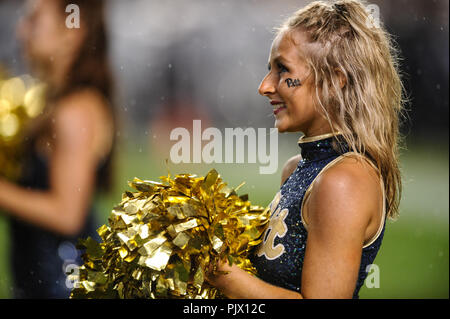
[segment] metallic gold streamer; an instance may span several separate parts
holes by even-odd
[[[141,180],[136,178],[128,184],[136,191],[132,192],[127,191],[123,194],[121,203],[113,209],[109,218],[109,225],[103,225],[97,230],[103,242],[98,243],[91,238],[80,239],[78,247],[85,250],[83,255],[84,263],[79,272],[79,282],[72,291],[71,298],[174,298],[197,299],[223,297],[217,289],[209,285],[205,279],[205,273],[220,260],[227,260],[231,264],[235,264],[253,275],[257,273],[248,258],[251,249],[259,243],[269,218],[269,210],[258,206],[252,206],[247,195],[239,196],[223,182],[216,170],[211,170],[204,178],[189,174],[161,177],[162,183]]]
[[[23,156],[25,148],[25,132],[31,120],[40,115],[44,108],[45,102],[45,94],[46,86],[28,75],[17,77],[7,78],[6,73],[0,69],[0,176],[4,177],[12,181],[17,181],[21,173],[23,162]]]

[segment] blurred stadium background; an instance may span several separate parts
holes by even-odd
[[[203,129],[212,126],[222,129],[239,127],[269,128],[273,126],[272,111],[265,98],[257,95],[257,88],[266,71],[267,58],[273,35],[272,29],[295,10],[303,6],[308,1],[230,0],[223,1],[191,0],[152,1],[148,0],[108,0],[107,16],[110,34],[111,58],[116,78],[117,96],[116,107],[120,120],[120,127],[117,131],[118,141],[114,192],[100,195],[96,199],[98,226],[107,222],[107,217],[114,204],[120,201],[121,193],[128,188],[127,181],[135,177],[156,180],[169,170],[173,174],[187,172],[203,175],[215,167],[232,187],[246,180],[246,185],[241,191],[249,194],[250,200],[256,204],[267,205],[278,190],[282,165],[290,157],[298,152],[295,134],[279,135],[278,172],[272,175],[259,175],[259,164],[182,164],[164,163],[174,142],[169,140],[170,129],[177,127],[192,129],[192,119],[201,119]],[[388,223],[382,248],[375,262],[380,268],[380,288],[361,289],[361,298],[449,298],[449,164],[448,141],[449,5],[448,0],[379,0],[369,2],[379,6],[382,19],[399,44],[403,57],[402,70],[405,75],[405,83],[412,101],[402,131],[406,138],[401,155],[404,189],[399,220]],[[23,0],[0,0],[0,64],[15,75],[27,73],[15,35],[15,25],[23,14]],[[8,219],[0,213],[0,298],[10,298]]]

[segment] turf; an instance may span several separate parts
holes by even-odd
[[[380,283],[379,288],[362,287],[360,298],[449,298],[449,274],[449,176],[448,145],[414,145],[402,153],[401,162],[404,179],[404,188],[399,219],[394,222],[388,221],[382,247],[374,263],[379,267]],[[108,196],[103,195],[96,198],[97,217],[101,224],[106,223],[111,208],[120,200],[122,191],[129,188],[125,182],[136,176],[147,179],[157,180],[160,175],[167,175],[168,168],[172,174],[186,172],[204,175],[211,168],[215,167],[230,186],[236,186],[246,180],[246,185],[239,193],[249,193],[252,204],[267,205],[278,189],[281,169],[283,162],[297,151],[280,143],[281,152],[278,173],[273,175],[258,175],[259,164],[243,165],[222,164],[202,165],[196,164],[172,165],[166,166],[163,156],[149,155],[159,153],[139,142],[119,148],[116,166],[116,185],[114,191]],[[11,284],[9,264],[9,250],[8,221],[6,217],[0,214],[0,298],[11,298]]]

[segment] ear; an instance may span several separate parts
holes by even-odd
[[[341,89],[345,87],[347,83],[347,80],[345,75],[339,68],[335,68],[336,75],[337,75],[339,79],[340,87]]]

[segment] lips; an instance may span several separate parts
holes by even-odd
[[[274,106],[274,111],[273,109],[274,115],[275,115],[279,113],[281,111],[286,108],[286,105],[283,103],[285,102],[277,101],[274,100],[269,103],[273,106]]]
[[[274,115],[276,115],[283,110],[287,108],[284,106],[282,106],[276,109],[274,109]]]

